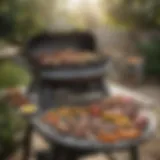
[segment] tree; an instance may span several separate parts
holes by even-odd
[[[113,0],[111,1],[105,5],[106,7],[106,11],[108,19],[108,24],[111,24],[117,27],[124,27],[130,30],[130,37],[132,41],[133,39],[133,45],[138,49],[140,49],[137,51],[145,57],[145,69],[147,74],[150,75],[154,75],[159,76],[160,72],[160,41],[159,37],[157,40],[157,35],[153,34],[152,30],[153,31],[155,31],[160,28],[160,1],[158,0]],[[149,33],[148,40],[147,42],[139,40],[139,36],[142,32],[140,31],[146,31]]]
[[[42,16],[43,4],[44,2],[41,0],[1,0],[0,5],[0,18],[1,24],[2,24],[0,28],[2,32],[0,33],[6,33],[2,36],[19,41],[23,41],[25,40],[32,35],[38,32],[43,28],[44,24],[44,16]]]
[[[156,28],[160,27],[160,1],[158,0],[151,0],[153,1],[147,0],[122,0],[116,1],[118,0],[113,0],[108,3],[106,3],[106,7],[107,15],[109,18],[108,22],[114,25],[119,25],[131,28],[148,29],[152,28]]]

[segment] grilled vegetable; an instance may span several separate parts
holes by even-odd
[[[125,139],[133,139],[138,137],[142,134],[141,133],[138,129],[134,128],[129,128],[123,129],[123,128],[119,130],[119,134],[120,138]]]
[[[99,133],[97,137],[99,138],[97,138],[100,142],[105,143],[112,143],[118,140],[119,138],[117,133],[115,132],[107,133],[103,131],[99,132]]]
[[[120,140],[127,139],[134,139],[139,137],[147,125],[148,122],[146,118],[138,115],[139,111],[138,105],[129,99],[123,99],[123,97],[112,97],[105,100],[99,101],[101,102],[95,104],[91,104],[87,106],[73,106],[75,107],[67,106],[63,106],[56,109],[47,114],[43,120],[47,123],[51,125],[58,130],[59,134],[64,134],[72,136],[79,138],[86,139],[94,141],[98,141],[102,143],[111,143],[116,142]]]
[[[90,112],[92,116],[99,116],[101,113],[101,108],[99,106],[95,105],[94,105],[90,107]]]
[[[36,112],[37,111],[37,107],[35,105],[31,104],[26,104],[28,105],[22,105],[20,108],[21,112],[24,114],[32,114]]]

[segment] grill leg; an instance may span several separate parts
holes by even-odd
[[[91,153],[87,151],[76,150],[70,149],[68,152],[67,160],[78,160],[83,157],[86,156],[87,156],[92,153],[91,151]]]
[[[67,155],[67,160],[78,160],[80,156],[78,153],[71,151],[69,151]]]
[[[24,134],[23,148],[23,152],[24,152],[22,156],[22,160],[29,160],[30,156],[31,149],[31,145],[32,131],[33,129],[31,125],[29,123],[26,129],[25,136]]]
[[[77,160],[83,156],[88,155],[88,152],[84,152],[80,150],[75,150],[72,148],[68,148],[60,146],[54,146],[56,147],[52,147],[53,152],[51,153],[53,153],[52,160]]]
[[[28,95],[29,94],[35,91],[38,91],[40,85],[40,81],[37,77],[37,80],[36,78],[34,79],[33,80],[29,86],[29,87],[27,91]]]
[[[36,84],[34,83],[36,82],[32,82],[29,87],[27,91],[28,94],[33,92]]]
[[[53,153],[52,157],[52,160],[67,160],[67,152],[63,147],[55,145],[56,146],[52,146],[52,152],[53,150],[52,155]]]
[[[139,151],[137,146],[133,147],[131,147],[130,150],[130,160],[139,160]]]
[[[43,151],[39,151],[36,155],[36,160],[51,160],[51,155],[52,157],[51,152],[42,150]]]
[[[98,87],[102,90],[104,95],[108,96],[109,94],[109,92],[108,83],[104,81],[106,80],[103,79],[101,80],[100,80],[98,85],[100,85]]]

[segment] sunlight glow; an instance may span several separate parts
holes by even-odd
[[[96,7],[99,2],[99,0],[68,0],[67,4],[67,8],[69,9],[73,9],[74,7],[74,10],[80,8],[78,7],[82,8],[84,5],[88,5],[86,6],[90,8],[92,7]]]

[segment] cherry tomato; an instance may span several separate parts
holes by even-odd
[[[101,110],[99,106],[95,105],[93,105],[92,107],[91,105],[90,112],[92,116],[99,116],[101,112]]]

